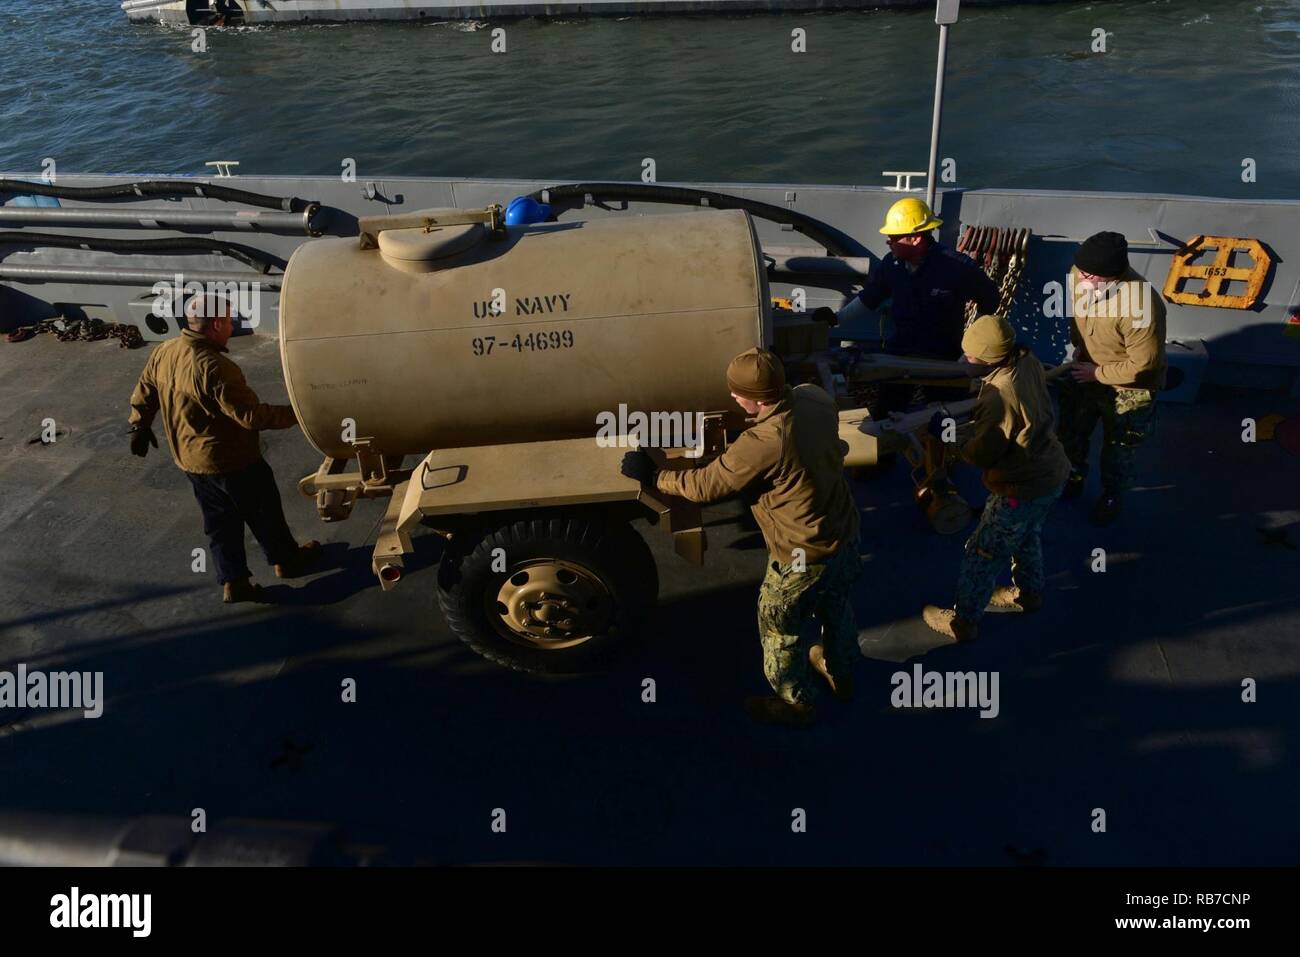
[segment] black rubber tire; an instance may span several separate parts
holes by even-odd
[[[444,553],[438,570],[438,602],[449,628],[476,653],[509,669],[536,674],[582,674],[603,670],[636,647],[639,628],[657,599],[658,581],[654,558],[641,536],[626,522],[588,513],[559,513],[515,518],[487,527]],[[506,638],[489,622],[485,606],[485,593],[494,595],[522,561],[553,558],[580,565],[601,581],[613,599],[612,630],[567,649],[530,648]],[[492,572],[492,551],[502,547],[507,557],[506,572]]]

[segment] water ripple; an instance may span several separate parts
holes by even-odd
[[[878,11],[741,16],[351,24],[209,30],[207,54],[193,54],[188,29],[128,25],[113,0],[61,0],[57,19],[40,0],[5,0],[0,38],[0,168],[31,171],[52,155],[63,172],[137,171],[196,172],[210,159],[239,159],[243,173],[336,174],[344,157],[355,158],[363,175],[524,176],[542,178],[639,178],[642,158],[655,158],[660,180],[877,183],[880,170],[925,168],[936,31],[928,12]],[[1115,0],[1105,3],[968,9],[953,32],[943,152],[957,161],[959,185],[1178,192],[1300,198],[1300,0]],[[1260,161],[1260,184],[1242,185],[1238,170],[1246,155]],[[490,53],[494,26],[505,26],[508,53]],[[791,30],[806,30],[807,53],[791,52]],[[1107,33],[1107,53],[1092,52],[1096,29]]]

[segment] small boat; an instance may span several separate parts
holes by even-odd
[[[194,25],[235,26],[250,24],[396,20],[480,20],[494,18],[567,15],[622,15],[675,14],[708,12],[731,13],[870,8],[933,8],[935,0],[480,0],[471,3],[464,0],[125,0],[120,5],[132,22],[157,22]],[[993,5],[1007,0],[966,0],[968,5]],[[1037,2],[1062,2],[1066,0],[1037,0]]]

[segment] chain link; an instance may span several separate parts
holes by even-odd
[[[80,320],[55,317],[35,323],[33,327],[34,334],[50,333],[61,341],[97,341],[110,338],[118,340],[119,348],[137,348],[145,344],[139,329],[133,325],[105,322],[94,317]]]
[[[1015,230],[981,226],[967,226],[958,244],[958,251],[972,257],[999,287],[1000,294],[997,312],[1004,316],[1009,316],[1018,289],[1025,275],[1029,242],[1032,233],[1028,228]],[[977,303],[969,302],[966,307],[966,326],[979,316],[979,309]]]

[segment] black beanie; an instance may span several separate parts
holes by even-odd
[[[1110,278],[1118,277],[1126,273],[1129,267],[1127,252],[1127,241],[1122,234],[1114,232],[1100,232],[1091,236],[1080,245],[1075,255],[1074,263],[1079,269],[1092,275]]]

